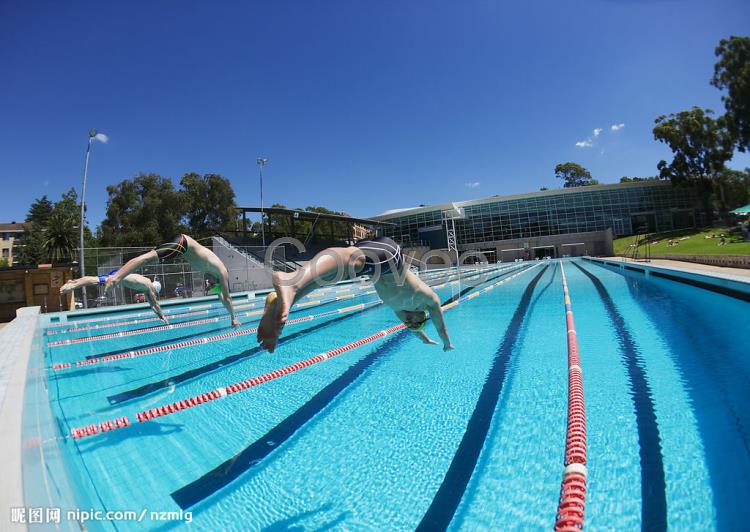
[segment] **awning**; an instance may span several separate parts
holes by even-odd
[[[738,208],[731,211],[730,212],[731,214],[735,214],[742,215],[750,214],[750,204]]]

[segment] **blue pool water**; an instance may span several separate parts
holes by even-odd
[[[444,302],[503,280],[507,281],[445,312],[455,350],[447,353],[402,331],[257,387],[145,423],[135,423],[135,413],[196,395],[287,366],[397,324],[395,315],[378,301],[369,284],[356,283],[314,292],[291,317],[315,316],[338,308],[350,310],[286,326],[280,347],[272,354],[257,350],[253,333],[137,357],[52,371],[52,365],[231,332],[221,306],[174,308],[169,313],[171,324],[217,317],[209,323],[102,339],[94,336],[160,326],[160,322],[118,323],[148,317],[142,310],[54,325],[47,341],[89,340],[45,347],[49,393],[62,435],[75,428],[128,415],[134,426],[77,440],[61,439],[63,454],[83,507],[111,510],[190,512],[191,526],[198,530],[375,529],[550,529],[554,523],[562,470],[567,408],[567,337],[561,275],[564,266],[574,310],[583,370],[588,432],[587,530],[742,529],[750,516],[750,359],[749,302],[690,286],[579,260],[504,265],[486,273],[489,283],[473,288],[442,271],[427,276]],[[142,522],[88,522],[89,529],[137,530]],[[145,519],[150,528],[166,530],[186,526],[186,522]],[[235,303],[244,314],[262,309],[262,298]],[[258,314],[240,317],[244,329],[257,325]],[[66,332],[70,327],[106,326]]]

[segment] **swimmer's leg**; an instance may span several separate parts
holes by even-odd
[[[273,352],[282,329],[287,320],[291,308],[294,303],[315,289],[318,285],[317,281],[331,281],[339,277],[350,278],[364,267],[365,256],[360,250],[354,247],[345,248],[329,248],[319,253],[300,269],[295,272],[273,272],[273,281],[274,293],[268,295],[265,311],[258,328],[257,339],[261,346]],[[353,272],[349,266],[353,264]]]
[[[235,315],[230,294],[227,275],[222,275],[219,279],[221,286],[221,292],[219,298],[226,309],[229,313],[231,317],[231,322],[233,327],[238,328],[241,326]]]

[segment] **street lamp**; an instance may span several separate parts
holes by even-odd
[[[96,129],[91,129],[89,132],[88,142],[86,151],[82,186],[81,199],[80,230],[80,275],[82,278],[85,274],[84,231],[85,203],[85,196],[87,176],[90,156],[92,143],[95,139],[100,138],[106,141],[106,137],[102,134],[98,133]],[[86,289],[84,285],[82,288],[83,303],[83,307],[87,309]]]
[[[263,181],[262,170],[264,166],[268,163],[268,159],[258,156],[255,162],[259,165],[260,185],[260,196],[261,218],[262,239],[262,243],[264,250],[266,245],[265,236],[264,214],[263,205]]]

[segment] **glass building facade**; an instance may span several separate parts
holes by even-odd
[[[465,218],[455,220],[456,237],[460,244],[479,244],[509,240],[601,231],[611,228],[615,237],[640,232],[664,231],[694,226],[705,223],[706,219],[700,199],[695,189],[674,187],[669,183],[658,181],[612,184],[537,192],[518,196],[492,197],[486,199],[387,212],[374,218],[394,224],[385,228],[382,233],[405,246],[426,245],[433,247],[443,247],[430,236],[445,232],[444,213],[455,206],[463,210]]]

